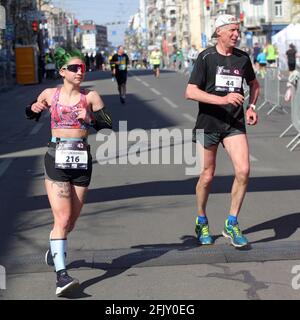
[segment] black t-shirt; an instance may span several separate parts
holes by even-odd
[[[215,47],[210,47],[199,54],[189,81],[189,84],[197,85],[200,89],[208,93],[220,96],[225,96],[232,91],[244,95],[243,86],[243,81],[246,80],[247,84],[256,78],[249,55],[245,52],[238,49],[234,48],[231,56],[224,56],[218,53]],[[245,125],[244,110],[242,105],[237,107],[231,104],[225,105],[216,105],[199,102],[199,111],[196,124],[195,129],[204,129],[205,132],[227,132],[236,129],[245,131]]]
[[[116,74],[121,73],[127,72],[127,66],[129,63],[129,59],[128,55],[124,53],[125,54],[120,55],[116,54],[112,57],[112,63],[115,62],[119,61],[121,63],[119,64],[115,64]]]
[[[291,48],[288,50],[287,50],[286,54],[287,56],[288,64],[295,64],[296,62],[296,55],[297,51],[295,49]]]

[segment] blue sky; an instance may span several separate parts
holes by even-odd
[[[130,16],[138,12],[139,4],[139,0],[53,0],[52,3],[56,6],[62,7],[73,13],[78,20],[92,20],[96,23],[101,25],[102,24],[110,23],[119,21],[126,22],[126,24],[118,25],[108,25],[108,36],[109,40],[115,45],[123,44],[124,32],[125,29]]]

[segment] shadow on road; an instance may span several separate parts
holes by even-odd
[[[273,230],[276,235],[253,242],[251,243],[262,243],[286,239],[293,235],[297,230],[300,226],[300,213],[294,213],[292,214],[284,215],[284,216],[271,220],[262,223],[243,230],[244,235],[245,234],[253,233],[267,230]]]
[[[82,282],[77,290],[69,294],[66,298],[73,299],[87,298],[92,296],[86,293],[85,294],[85,289],[100,282],[110,278],[115,277],[123,273],[133,267],[148,260],[157,258],[173,250],[183,251],[191,249],[199,246],[195,237],[188,236],[184,236],[180,239],[184,242],[169,244],[153,244],[133,246],[131,249],[138,249],[139,251],[121,256],[113,259],[111,263],[97,263],[87,262],[84,260],[75,261],[68,265],[68,269],[74,269],[83,267],[104,270],[105,274]]]

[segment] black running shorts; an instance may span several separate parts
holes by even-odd
[[[223,140],[228,137],[243,134],[247,134],[245,133],[247,132],[236,129],[226,132],[218,133],[220,132],[207,132],[205,133],[201,131],[201,132],[194,133],[193,141],[199,143],[205,147],[203,148],[208,148],[214,145],[218,145],[220,142],[224,148]]]
[[[126,84],[127,80],[127,71],[120,71],[116,73],[115,77],[117,81],[118,85]]]
[[[45,177],[46,179],[59,182],[71,182],[69,183],[75,186],[85,187],[89,186],[91,180],[92,170],[92,157],[90,151],[90,147],[88,144],[88,166],[87,170],[75,169],[59,169],[55,168],[55,153],[56,143],[50,142],[48,145],[49,147],[44,159]]]

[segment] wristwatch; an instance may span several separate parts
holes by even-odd
[[[256,105],[254,104],[250,104],[248,108],[252,108],[254,112],[256,109]]]

